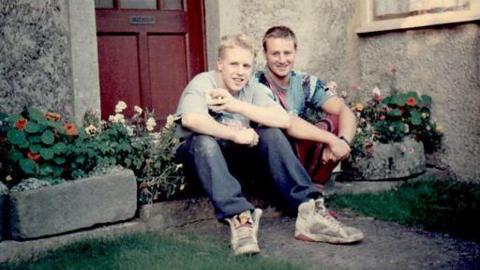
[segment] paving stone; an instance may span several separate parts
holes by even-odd
[[[123,170],[105,175],[86,178],[36,190],[11,193],[9,197],[9,234],[12,239],[23,240],[53,235],[90,227],[99,224],[110,223],[133,218],[137,207],[137,195],[136,178],[131,170]]]

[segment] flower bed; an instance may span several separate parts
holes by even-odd
[[[10,188],[20,184],[27,178],[36,178],[54,184],[86,177],[94,168],[101,167],[119,165],[134,171],[137,178],[141,203],[146,203],[159,198],[167,198],[182,189],[185,185],[181,165],[175,164],[173,160],[173,150],[179,142],[175,135],[175,126],[172,115],[168,117],[166,126],[156,130],[156,121],[152,112],[143,109],[135,105],[131,112],[127,110],[127,105],[120,100],[115,109],[115,114],[110,116],[108,121],[103,121],[90,111],[86,112],[81,128],[70,122],[63,122],[61,115],[50,112],[44,113],[34,108],[28,108],[18,115],[8,115],[0,113],[0,180]]]
[[[407,177],[413,174],[417,174],[425,170],[425,158],[424,153],[431,154],[440,150],[443,134],[443,127],[431,118],[431,112],[432,98],[427,95],[422,95],[414,91],[402,92],[393,87],[395,82],[391,81],[391,94],[382,97],[382,92],[377,86],[371,91],[371,98],[364,102],[354,101],[348,102],[357,119],[357,131],[351,145],[351,153],[349,159],[341,163],[344,174],[342,178],[374,180],[389,178],[398,178]],[[309,103],[307,109],[301,116],[311,123],[315,123],[323,117],[323,112]],[[337,87],[333,81],[326,86],[335,93]],[[347,99],[347,91],[341,91],[341,97]],[[395,79],[395,70],[391,70],[390,79]]]
[[[440,149],[443,132],[443,127],[431,119],[431,97],[427,95],[420,95],[414,91],[403,93],[395,91],[382,99],[380,88],[374,88],[371,93],[373,98],[364,103],[358,102],[351,103],[358,120],[358,130],[352,144],[352,151],[350,159],[343,164],[346,172],[354,178],[361,178],[369,180],[375,180],[385,178],[401,178],[417,174],[425,170],[425,158],[424,153],[432,153]]]
[[[19,114],[6,115],[0,112],[0,183],[5,184],[10,191],[9,196],[10,205],[7,219],[11,229],[10,236],[16,239],[28,239],[70,231],[91,226],[95,224],[124,220],[132,217],[137,206],[137,199],[142,203],[148,203],[160,199],[165,199],[183,189],[185,185],[182,166],[173,162],[173,150],[179,142],[175,135],[175,125],[173,116],[169,116],[166,126],[158,129],[153,113],[136,106],[129,112],[125,103],[120,101],[107,121],[100,120],[95,113],[88,111],[85,115],[81,126],[63,120],[61,115],[51,112],[43,112],[35,108],[26,108]],[[129,169],[121,175],[112,175],[111,170],[117,166]]]

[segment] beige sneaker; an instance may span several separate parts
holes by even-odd
[[[315,200],[312,199],[301,204],[298,209],[298,214],[296,222],[295,237],[297,240],[308,241],[333,243],[337,244],[350,243],[361,241],[364,237],[363,233],[359,230],[355,228],[346,226],[331,216],[325,207],[323,198]]]
[[[258,254],[260,251],[258,244],[257,237],[259,225],[259,221],[262,214],[262,209],[255,209],[252,215],[251,211],[246,211],[229,219],[226,219],[230,226],[231,232],[231,246],[233,250],[235,255],[251,255]]]

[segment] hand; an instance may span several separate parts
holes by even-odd
[[[326,162],[330,160],[334,162],[346,159],[350,155],[351,149],[349,145],[343,140],[336,137],[335,138],[332,143],[330,143],[326,148],[325,146],[324,152],[322,156],[322,161]]]
[[[235,136],[232,141],[238,144],[248,145],[252,147],[253,146],[257,145],[259,139],[259,135],[251,128],[247,128],[236,131]]]
[[[208,91],[206,94],[206,98],[208,107],[215,112],[224,111],[232,113],[236,113],[240,111],[241,101],[235,99],[227,90],[220,88],[219,88]]]

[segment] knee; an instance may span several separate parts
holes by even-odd
[[[286,138],[284,134],[280,129],[276,128],[259,128],[261,129],[257,130],[258,134],[259,134],[260,140],[265,141],[277,142],[278,143],[282,142],[284,139],[286,142]]]
[[[195,135],[192,139],[192,144],[193,152],[202,156],[210,156],[215,154],[221,151],[217,141],[212,137],[207,135]]]

